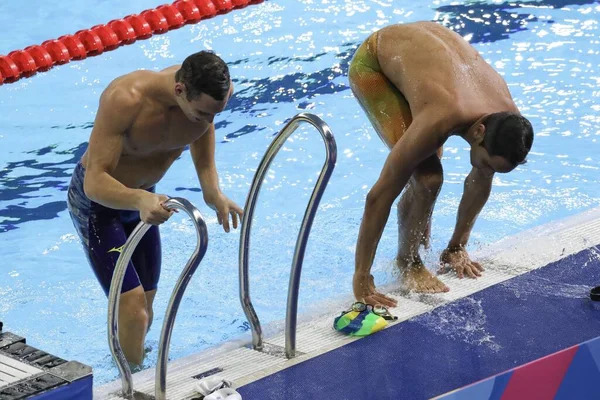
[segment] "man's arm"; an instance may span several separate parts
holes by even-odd
[[[229,215],[231,215],[234,228],[237,228],[238,217],[241,221],[242,209],[223,194],[219,188],[217,168],[215,162],[215,128],[213,123],[211,123],[207,132],[195,141],[190,144],[190,151],[200,183],[202,189],[204,201],[217,212],[219,223],[222,224],[225,231],[229,233]]]
[[[101,96],[99,106],[87,151],[87,162],[84,183],[84,191],[88,198],[109,208],[125,210],[137,210],[140,197],[144,195],[144,190],[130,189],[115,179],[111,175],[117,166],[122,150],[124,134],[131,125],[139,109],[139,103],[133,94],[121,88],[109,87]]]
[[[463,195],[458,210],[456,226],[452,237],[448,245],[448,249],[455,249],[464,248],[467,244],[472,229],[480,212],[487,201],[491,192],[493,176],[486,177],[479,169],[473,168],[465,180]]]
[[[206,133],[190,144],[190,151],[199,180],[205,202],[210,203],[221,193],[218,181],[218,175],[215,162],[215,128],[213,123],[211,123]]]
[[[463,195],[459,207],[455,229],[447,248],[441,254],[440,259],[442,266],[442,271],[446,271],[449,267],[455,270],[459,278],[466,276],[473,278],[479,277],[484,269],[480,264],[471,260],[465,248],[469,239],[471,231],[480,212],[487,201],[491,191],[493,176],[485,176],[478,168],[473,168],[471,172],[465,180]]]
[[[368,297],[374,295],[368,302],[380,302],[389,306],[389,301],[382,300],[379,293],[371,293],[374,289],[370,280],[370,271],[377,247],[391,210],[393,203],[407,183],[417,165],[436,151],[444,143],[439,132],[444,132],[444,128],[430,122],[427,116],[424,115],[414,120],[400,140],[395,144],[386,161],[379,178],[367,196],[365,207],[357,242],[355,261],[354,289],[356,297]]]
[[[208,131],[190,145],[190,151],[200,183],[203,193],[204,199],[207,204],[213,204],[217,196],[221,193],[218,182],[218,174],[215,162],[215,128],[214,123],[210,123]],[[229,96],[233,95],[234,87],[233,82],[230,81]]]

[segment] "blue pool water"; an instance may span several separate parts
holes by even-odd
[[[385,24],[434,19],[460,32],[505,77],[519,108],[533,123],[537,135],[527,164],[510,174],[496,177],[493,193],[474,230],[470,247],[474,250],[521,230],[584,211],[598,203],[600,92],[598,2],[578,0],[483,2],[368,0],[271,0],[81,61],[74,62],[0,88],[0,318],[8,328],[48,352],[93,366],[96,385],[114,379],[118,374],[109,354],[106,337],[106,299],[87,264],[66,209],[65,196],[70,174],[87,145],[100,93],[113,78],[139,68],[158,70],[182,61],[188,54],[206,48],[214,49],[229,63],[237,92],[225,112],[217,118],[217,162],[223,192],[243,206],[255,170],[269,143],[290,117],[304,111],[317,114],[328,123],[337,139],[339,160],[314,222],[304,264],[300,296],[300,312],[316,302],[350,292],[354,249],[366,194],[378,175],[387,153],[349,89],[345,71],[354,50],[369,33]],[[250,271],[253,302],[264,324],[284,317],[289,270],[298,229],[325,153],[317,132],[304,127],[289,141],[274,162],[263,188],[253,230]],[[225,234],[202,199],[191,160],[186,151],[158,186],[158,192],[186,198],[197,206],[208,222],[209,249],[182,302],[172,340],[171,358],[178,358],[245,333],[249,329],[238,300],[238,232]],[[103,1],[95,3],[93,14],[76,0],[65,0],[56,4],[38,0],[3,10],[0,19],[5,34],[0,36],[0,55],[161,4],[155,0]],[[191,223],[181,215],[167,222],[162,228],[164,264],[156,302],[156,317],[147,342],[150,351],[144,366],[155,366],[160,325],[170,290],[196,242]],[[446,144],[444,157],[445,183],[434,213],[432,250],[426,257],[431,267],[451,235],[464,178],[470,169],[466,142],[454,138]],[[395,279],[391,263],[397,244],[395,216],[391,216],[380,245],[373,270],[378,284]]]

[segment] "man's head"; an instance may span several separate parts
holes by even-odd
[[[215,115],[224,109],[231,95],[232,87],[228,68],[225,62],[211,51],[201,51],[187,57],[175,75],[175,90],[178,104],[184,113],[191,121],[198,122],[203,121],[212,122]]]
[[[471,164],[482,171],[489,177],[495,172],[510,172],[519,165],[526,163],[526,157],[532,146],[534,133],[531,124],[526,118],[517,113],[508,112],[492,113],[476,123],[470,130],[470,136],[474,139],[471,143]]]

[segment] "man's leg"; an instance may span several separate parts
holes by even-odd
[[[425,267],[419,255],[419,247],[428,234],[433,208],[443,182],[443,171],[439,157],[435,155],[430,157],[419,165],[413,174],[409,183],[398,204],[399,246],[397,261],[403,275],[405,285],[411,290],[419,292],[441,292],[448,291],[447,287]]]
[[[149,321],[147,329],[149,330],[153,321],[153,302],[156,294],[158,282],[160,277],[162,259],[160,234],[158,226],[152,226],[140,241],[132,256],[132,261],[145,293],[146,307]],[[125,227],[128,236],[139,222],[138,218],[132,222],[126,222]]]
[[[119,338],[120,344],[126,359],[131,363],[137,365],[142,365],[145,355],[144,350],[145,336],[150,324],[150,319],[146,304],[146,297],[143,289],[140,284],[139,286],[120,295],[119,306]]]
[[[119,300],[119,340],[126,359],[133,364],[141,364],[144,357],[144,345],[145,335],[149,325],[149,317],[144,290],[131,261],[127,267]],[[93,228],[94,232],[90,236],[90,246],[84,246],[91,266],[106,294],[108,295],[115,266],[126,239],[124,230],[118,220],[114,219],[100,227],[96,224]]]
[[[427,221],[421,240],[421,245],[423,245],[425,249],[429,249],[430,247],[431,233],[431,213]],[[441,147],[440,147],[437,152],[437,156],[441,161],[443,153],[443,148]]]
[[[108,209],[90,201],[83,191],[84,169],[79,162],[74,171],[69,187],[67,198],[69,213],[73,223],[80,238],[90,265],[106,295],[108,295],[114,269],[127,237],[124,227],[118,217],[118,213],[114,210]],[[123,286],[119,300],[119,339],[126,359],[132,363],[141,364],[143,357],[143,345],[148,323],[148,315],[144,291],[131,261],[126,269]]]
[[[127,360],[133,364],[141,365],[144,358],[144,345],[145,337],[150,321],[146,300],[145,291],[132,261],[130,261],[126,269],[119,301],[119,338],[123,352]],[[99,207],[97,204],[94,208],[96,212],[92,214],[89,223],[89,244],[87,248],[87,255],[93,270],[107,295],[109,294],[110,288],[115,267],[128,235],[123,224],[115,213],[106,209],[98,211]]]
[[[146,290],[145,295],[147,312],[149,317],[148,332],[149,330],[152,325],[154,312],[153,314],[153,303],[156,293],[156,289],[153,290],[147,291]]]

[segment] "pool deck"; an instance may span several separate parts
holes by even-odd
[[[461,280],[452,275],[443,275],[442,279],[452,290],[447,293],[434,295],[406,293],[395,283],[384,288],[398,301],[398,307],[391,311],[400,319],[376,334],[360,339],[347,337],[332,329],[332,321],[338,312],[318,317],[314,323],[301,316],[297,336],[299,356],[292,360],[251,350],[246,343],[230,343],[212,350],[171,362],[168,369],[167,394],[168,399],[191,399],[198,396],[193,389],[198,377],[216,373],[235,382],[244,399],[302,399],[325,398],[348,399],[399,398],[422,399],[434,397],[600,336],[600,307],[589,300],[589,288],[600,284],[600,224],[600,209],[594,209],[570,218],[539,227],[501,241],[474,255],[486,268],[483,278]],[[154,369],[134,374],[134,390],[150,394],[154,392]],[[120,380],[95,388],[94,399],[119,399]],[[353,299],[349,295],[328,303],[327,310],[343,310]],[[283,331],[266,338],[268,344],[284,346]]]

